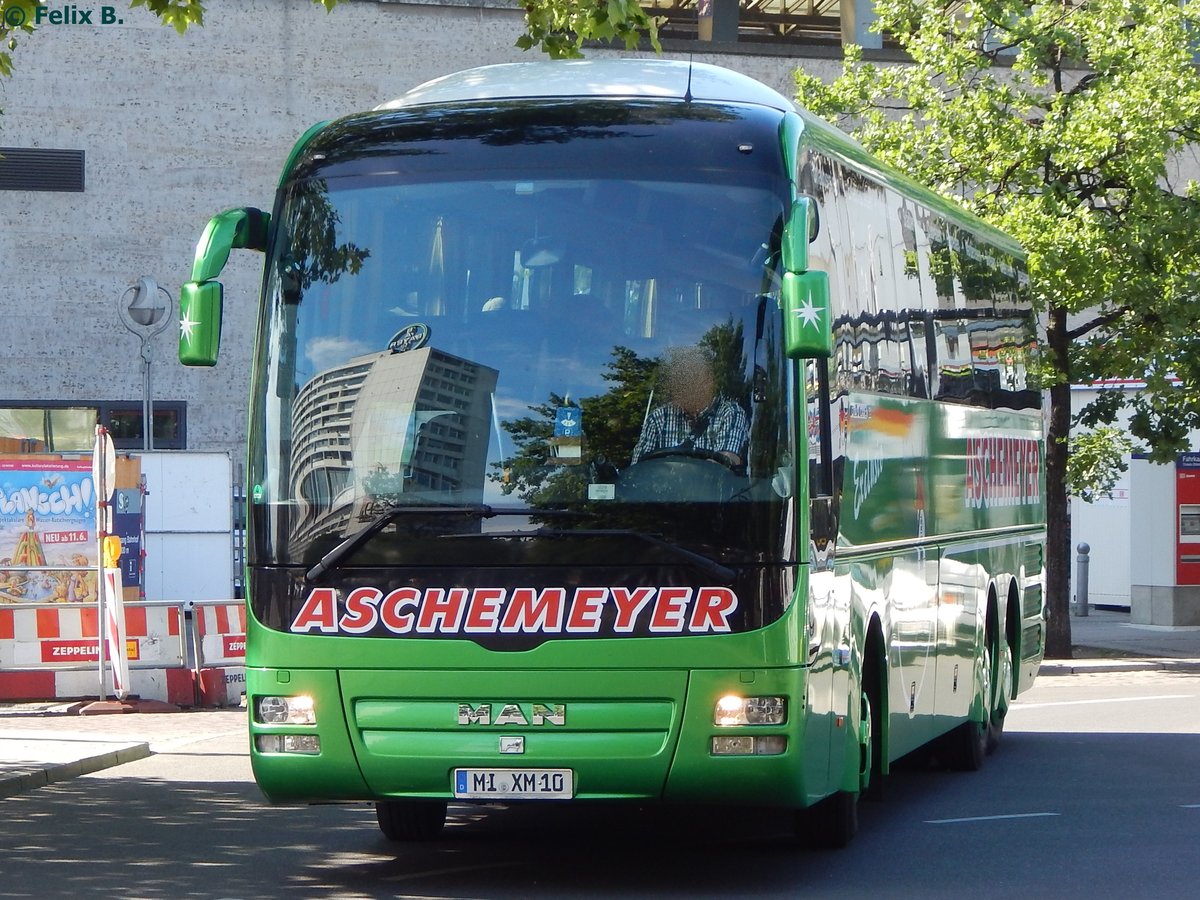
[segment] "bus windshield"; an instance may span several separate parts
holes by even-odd
[[[310,566],[349,536],[372,532],[354,551],[353,565],[461,563],[466,539],[474,558],[504,564],[539,536],[557,538],[558,554],[581,553],[565,536],[593,535],[601,553],[691,554],[719,565],[790,558],[795,461],[792,385],[782,353],[776,297],[779,235],[788,192],[777,147],[778,114],[725,107],[621,103],[580,114],[579,105],[459,109],[451,120],[407,111],[369,127],[370,142],[357,135],[352,121],[305,152],[280,190],[268,263],[257,376],[265,382],[252,413],[253,536],[260,561]],[[633,142],[640,152],[613,152],[621,142]]]

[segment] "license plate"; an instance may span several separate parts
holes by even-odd
[[[538,769],[489,768],[485,769],[454,769],[454,797],[461,799],[569,799],[573,797],[573,771],[569,769]]]

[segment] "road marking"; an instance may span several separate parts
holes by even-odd
[[[987,816],[954,818],[934,820],[926,820],[926,824],[948,824],[1011,819],[1017,819],[1041,817],[1058,817],[1061,813],[1049,812],[1039,812],[1035,813],[1014,814]]]
[[[1043,708],[1074,705],[1082,705],[1125,702],[1139,702],[1182,699],[1191,699],[1196,695],[1157,695],[1153,696],[1118,698],[1108,698],[1072,701],[1062,701],[1039,703],[1014,703],[1010,706],[1010,710]]]
[[[1200,808],[1200,804],[1186,804],[1181,806],[1181,808]]]

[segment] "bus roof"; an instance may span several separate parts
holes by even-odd
[[[755,104],[786,112],[796,109],[792,101],[758,81],[736,72],[712,65],[673,60],[628,58],[607,60],[547,60],[484,66],[444,76],[415,87],[399,98],[377,106],[379,110],[402,109],[422,105],[474,100],[597,97],[695,100],[699,102],[730,102]]]
[[[750,104],[800,116],[806,144],[833,153],[863,175],[935,209],[959,225],[984,235],[1013,254],[1024,255],[1015,241],[964,209],[871,155],[852,137],[759,81],[735,71],[711,64],[655,58],[619,58],[602,60],[544,60],[483,66],[453,73],[416,86],[397,99],[376,106],[376,112],[408,110],[431,105],[477,101],[600,98],[636,100],[690,100],[702,103]]]

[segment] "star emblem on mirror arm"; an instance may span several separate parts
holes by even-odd
[[[180,330],[181,340],[185,343],[189,342],[192,338],[195,327],[201,324],[197,321],[191,320],[188,312],[180,320]]]
[[[821,315],[821,310],[815,306],[811,299],[806,300],[804,305],[795,310],[795,315],[803,320],[803,327],[807,328],[808,326],[819,327]]]

